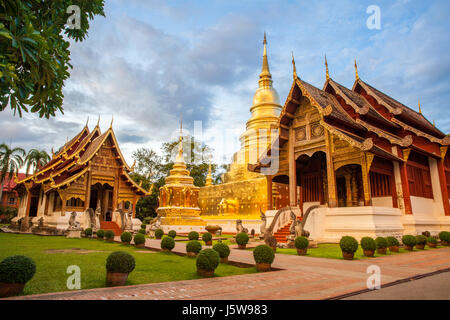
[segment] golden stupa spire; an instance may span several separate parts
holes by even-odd
[[[295,80],[297,77],[296,67],[294,55],[293,51],[291,52],[292,56],[292,60],[293,70],[293,76]]]
[[[330,78],[329,74],[329,70],[327,60],[326,54],[325,53],[325,58],[326,74],[326,80],[328,81]]]
[[[420,98],[418,101],[419,113],[422,114],[421,106],[420,102]]]
[[[264,33],[264,39],[263,43],[264,47],[263,54],[263,59],[262,70],[260,75],[259,86],[262,87],[271,87],[272,85],[272,78],[269,67],[267,52],[267,40],[266,33]]]
[[[360,78],[359,79],[358,69],[357,62],[355,58],[355,74],[356,80],[357,82]]]
[[[184,163],[183,150],[183,137],[182,124],[182,120],[181,118],[180,125],[180,134],[179,138],[178,153],[176,158],[176,162],[179,163]]]

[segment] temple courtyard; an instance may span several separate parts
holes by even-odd
[[[91,239],[67,239],[63,237],[44,237],[38,236],[0,233],[0,260],[12,254],[24,254],[36,260],[37,270],[35,277],[26,285],[23,296],[15,297],[10,299],[80,300],[93,299],[105,300],[130,299],[176,299],[211,300],[324,299],[360,297],[354,293],[362,293],[361,297],[380,299],[379,295],[386,290],[392,291],[391,298],[401,297],[395,290],[409,291],[411,286],[418,292],[417,298],[427,297],[426,287],[427,281],[437,282],[448,287],[450,266],[450,247],[433,249],[418,250],[368,258],[357,252],[354,261],[342,260],[337,244],[319,244],[318,248],[309,250],[307,256],[298,256],[286,249],[278,249],[271,272],[257,274],[251,249],[259,243],[250,241],[248,250],[238,250],[235,245],[231,245],[230,264],[220,264],[213,279],[200,279],[195,272],[195,259],[184,256],[186,243],[178,240],[171,253],[160,252],[160,240],[146,239],[145,248],[141,248]],[[105,288],[105,260],[109,253],[119,250],[127,251],[136,258],[136,269],[131,273],[126,287]],[[367,268],[372,265],[380,266],[382,290],[375,292],[367,292]],[[69,290],[66,286],[66,280],[70,275],[65,272],[69,265],[78,265],[81,269],[81,286],[83,290]],[[448,293],[442,291],[441,298],[448,299]],[[437,298],[436,294],[429,293],[432,298]],[[119,236],[115,238],[116,242],[120,242]]]

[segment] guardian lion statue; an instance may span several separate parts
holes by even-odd
[[[248,234],[248,232],[249,232],[247,228],[243,227],[242,222],[242,221],[243,220],[240,219],[236,220],[236,227],[237,233],[241,233],[243,232]]]

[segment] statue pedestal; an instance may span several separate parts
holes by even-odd
[[[66,238],[81,238],[81,230],[69,230],[67,233]]]

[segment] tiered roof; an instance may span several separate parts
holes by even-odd
[[[64,187],[80,177],[88,171],[90,162],[109,137],[111,139],[115,152],[122,168],[120,176],[140,195],[149,195],[148,191],[144,189],[134,182],[129,175],[132,169],[126,162],[120,150],[115,134],[111,125],[108,130],[101,134],[98,122],[96,126],[91,132],[87,125],[73,138],[63,146],[54,154],[52,150],[52,159],[47,164],[34,174],[22,180],[16,179],[17,187],[24,185],[29,189],[45,184],[46,185],[45,192]]]

